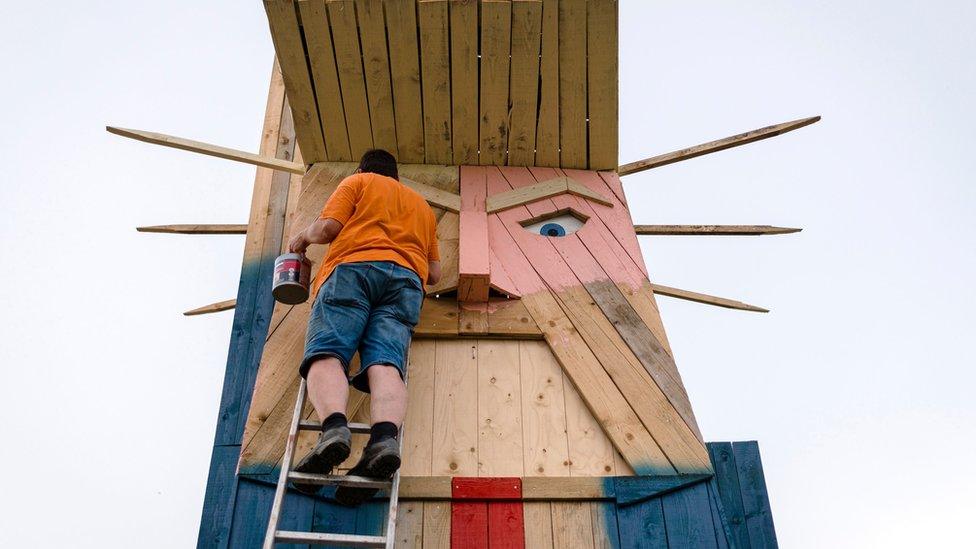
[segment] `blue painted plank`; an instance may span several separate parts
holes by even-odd
[[[706,484],[700,483],[670,493],[660,498],[663,508],[669,549],[717,549]]]
[[[732,544],[738,549],[752,549],[746,524],[737,469],[732,444],[728,442],[715,442],[707,444],[715,474],[715,479],[727,526],[731,535]]]
[[[214,549],[227,546],[230,533],[230,527],[237,484],[235,473],[237,463],[240,452],[240,446],[217,446],[213,448],[211,462],[198,537],[198,549]]]
[[[709,480],[713,476],[710,474],[691,474],[687,475],[647,476],[632,476],[614,477],[614,494],[618,504],[624,505],[639,502],[654,497],[658,497],[673,491],[679,490],[691,485]]]
[[[718,549],[727,549],[734,548],[728,544],[731,537],[730,531],[723,516],[724,514],[718,494],[716,481],[714,479],[706,484],[708,494],[713,525]]]
[[[757,442],[753,441],[746,442],[736,442],[732,444],[733,453],[737,470],[745,519],[750,541],[753,548],[777,548],[778,544],[776,538],[768,496]]]
[[[360,505],[358,510],[355,533],[363,535],[382,535],[384,532],[387,518],[386,513],[389,503],[388,499],[372,499]]]
[[[332,501],[316,499],[314,503],[312,531],[317,532],[351,534],[356,533],[358,508],[342,506]],[[334,494],[334,487],[329,489]]]
[[[621,549],[620,536],[619,536],[617,516],[617,508],[613,503],[607,502],[593,502],[591,512],[600,515],[593,519],[592,523],[594,527],[594,540],[602,539],[606,544],[594,543],[597,548],[608,547],[611,549]],[[605,527],[601,532],[597,530],[597,525]]]
[[[275,488],[264,485],[242,480],[238,484],[236,503],[228,546],[237,549],[253,549],[261,547],[264,539]]]
[[[617,517],[621,549],[662,548],[667,547],[667,540],[663,510],[660,498],[655,498],[643,502],[630,505],[617,505]]]
[[[288,491],[286,494],[279,525],[280,530],[308,532],[312,531],[312,526],[314,513],[315,499],[311,497],[295,492]],[[309,545],[285,544],[278,544],[276,549],[308,549]],[[267,517],[263,520],[267,521]]]

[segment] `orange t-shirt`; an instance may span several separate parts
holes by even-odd
[[[344,179],[329,199],[320,215],[320,219],[333,218],[344,226],[329,247],[328,253],[313,282],[312,295],[316,295],[319,288],[327,279],[337,265],[344,263],[371,261],[390,261],[418,273],[422,283],[426,284],[429,269],[428,261],[440,260],[436,233],[436,219],[432,210],[421,195],[392,178],[372,173],[357,173]]]

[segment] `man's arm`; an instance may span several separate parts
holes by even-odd
[[[441,263],[439,260],[431,260],[428,262],[429,266],[427,281],[426,280],[427,285],[433,285],[439,282],[442,276]]]
[[[310,244],[326,244],[330,243],[337,237],[343,226],[340,222],[332,218],[326,218],[317,220],[295,236],[289,242],[289,252],[296,253],[304,253]]]

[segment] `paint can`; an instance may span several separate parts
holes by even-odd
[[[292,253],[281,254],[275,261],[272,293],[275,299],[279,302],[292,305],[305,302],[309,296],[309,288],[311,264],[304,254]]]

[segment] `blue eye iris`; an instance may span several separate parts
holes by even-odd
[[[544,236],[559,237],[566,235],[566,229],[561,225],[557,223],[551,222],[545,224],[540,228],[539,233]]]

